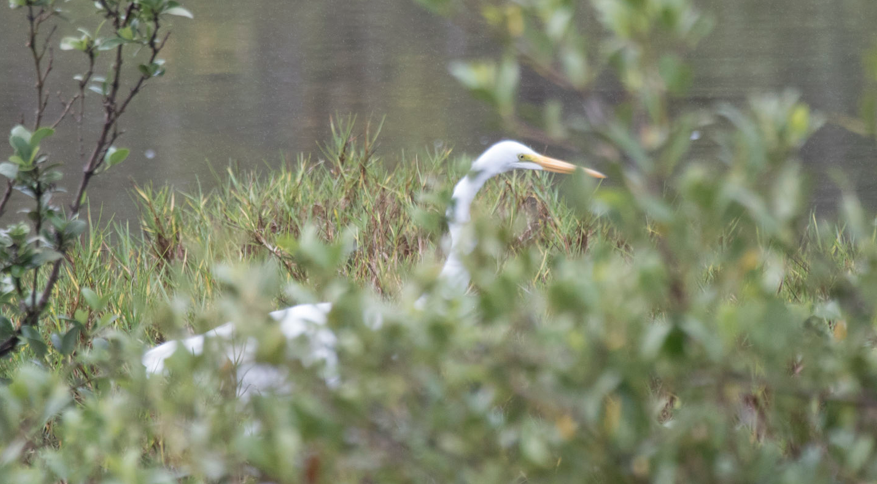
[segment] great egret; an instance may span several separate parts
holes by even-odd
[[[560,173],[572,173],[577,167],[566,162],[541,155],[523,144],[515,141],[503,141],[493,145],[474,161],[468,174],[456,184],[447,212],[450,240],[449,255],[439,276],[447,287],[465,290],[469,283],[469,275],[461,258],[472,251],[475,241],[463,232],[470,219],[470,207],[477,193],[487,180],[497,175],[517,169],[530,170],[542,170]],[[236,330],[234,323],[227,323],[206,333],[180,340],[167,342],[149,350],[142,356],[142,362],[150,374],[164,372],[164,363],[181,345],[193,354],[200,354],[209,338],[218,338],[228,343],[224,349],[227,358],[236,364],[239,396],[247,397],[253,391],[282,388],[284,379],[279,369],[254,362],[254,355],[257,345],[256,340],[235,341]],[[334,351],[335,336],[325,325],[332,303],[300,304],[269,314],[279,323],[282,333],[290,340],[305,335],[310,348],[304,365],[320,361],[324,362],[325,376],[329,381],[335,380],[337,357]],[[583,167],[585,173],[596,178],[606,178],[602,173]],[[423,297],[417,304],[422,305]]]

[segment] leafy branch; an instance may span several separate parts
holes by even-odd
[[[64,37],[60,42],[61,51],[81,51],[86,59],[85,73],[74,77],[77,81],[77,92],[68,100],[61,100],[62,113],[50,127],[44,127],[44,114],[49,101],[47,82],[53,63],[53,50],[49,46],[57,24],[43,37],[40,32],[41,27],[60,13],[53,0],[12,0],[9,5],[14,9],[25,8],[29,28],[27,44],[34,62],[37,100],[32,131],[18,125],[11,131],[10,142],[14,152],[7,162],[0,164],[0,173],[8,178],[7,186],[0,201],[0,216],[4,213],[13,188],[33,198],[35,207],[27,213],[32,227],[19,223],[0,233],[0,245],[6,250],[0,253],[0,270],[6,278],[6,292],[0,295],[2,302],[12,306],[17,313],[18,325],[5,318],[0,322],[0,357],[14,351],[23,336],[39,355],[47,348],[36,328],[49,302],[70,246],[85,229],[85,224],[78,218],[88,185],[94,176],[124,161],[131,152],[113,145],[123,133],[119,121],[133,100],[140,93],[146,82],[165,73],[164,61],[158,57],[169,37],[162,24],[162,19],[169,15],[192,18],[192,14],[177,2],[169,0],[99,0],[97,14],[102,17],[101,27],[109,24],[114,31],[110,36],[99,37],[100,27],[94,34],[81,27],[79,37]],[[62,178],[56,164],[48,164],[49,156],[40,152],[42,139],[52,135],[64,119],[72,113],[77,125],[80,159],[83,164],[82,176],[68,211],[53,205],[53,196],[59,190],[56,184]],[[83,135],[87,90],[100,95],[103,115],[98,134],[87,157]],[[139,76],[127,92],[123,90],[122,75],[128,71],[125,53],[146,47],[150,55],[147,62],[137,66]],[[96,61],[103,51],[113,52],[107,77],[95,77]],[[43,269],[49,267],[48,275],[43,277]]]

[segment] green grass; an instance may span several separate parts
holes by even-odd
[[[353,247],[337,274],[390,300],[399,293],[419,265],[434,275],[444,258],[439,242],[444,232],[443,213],[454,184],[468,169],[471,159],[445,151],[381,158],[372,149],[376,140],[366,133],[362,145],[357,144],[352,121],[333,128],[335,138],[318,157],[301,155],[274,171],[257,172],[230,168],[217,176],[218,186],[210,192],[180,193],[169,187],[136,186],[131,195],[140,205],[139,221],[107,224],[89,218],[90,231],[71,252],[41,329],[48,342],[52,333],[64,333],[78,310],[94,335],[95,324],[132,333],[148,345],[179,333],[179,328],[158,328],[152,323],[158,311],[163,319],[169,302],[185,308],[174,324],[202,331],[215,324],[209,316],[223,289],[214,272],[218,264],[265,263],[276,265],[287,282],[298,282],[303,287],[319,286],[320,277],[305,271],[296,256],[296,242],[309,226],[323,243],[335,243],[349,233]],[[550,279],[551,261],[558,256],[579,257],[595,244],[605,243],[624,252],[628,250],[607,223],[575,213],[558,190],[558,178],[546,173],[518,172],[492,179],[476,199],[475,216],[489,214],[508,244],[495,250],[501,265],[503,258],[532,249],[541,267],[529,283],[539,285]],[[843,229],[820,224],[812,215],[798,253],[784,261],[788,271],[777,291],[786,300],[797,303],[817,303],[822,295],[804,290],[814,262],[852,270],[857,257],[855,245],[848,240]],[[108,299],[106,310],[90,311],[81,294],[85,287]],[[294,297],[280,296],[275,308],[300,303]],[[706,267],[703,281],[710,280],[722,267]],[[0,364],[0,372],[14,366],[21,356]],[[52,352],[50,356],[59,367],[64,357]],[[822,293],[838,282],[826,279]],[[111,321],[98,321],[102,315],[116,315]]]
[[[444,256],[439,244],[444,231],[443,214],[455,182],[467,172],[471,159],[445,151],[381,159],[366,144],[357,145],[351,124],[344,124],[319,158],[301,155],[276,170],[261,173],[230,168],[217,176],[219,186],[210,192],[180,193],[169,187],[136,186],[131,195],[140,205],[140,220],[106,225],[89,217],[89,232],[71,252],[41,329],[48,342],[50,333],[67,331],[67,318],[86,310],[91,330],[101,314],[118,315],[107,327],[133,333],[149,344],[166,338],[152,323],[154,314],[173,300],[185,300],[185,322],[199,331],[209,328],[196,316],[208,314],[223,291],[214,270],[218,264],[267,263],[276,265],[288,282],[296,281],[305,286],[318,285],[319,278],[305,271],[296,256],[295,242],[309,226],[321,241],[332,244],[350,233],[353,247],[339,275],[388,299],[397,295],[420,263],[428,274],[437,272]],[[473,210],[477,214],[490,214],[509,243],[500,249],[510,255],[533,249],[543,263],[533,282],[545,281],[549,274],[548,259],[558,254],[581,255],[596,241],[609,238],[606,226],[579,216],[562,200],[555,176],[545,173],[519,172],[492,179],[479,195]],[[109,299],[105,311],[90,311],[82,297],[83,287]],[[277,308],[301,302],[289,298],[276,301]]]
[[[41,330],[46,335],[67,330],[66,317],[88,309],[82,298],[83,287],[109,299],[105,312],[118,316],[110,327],[134,333],[150,344],[165,337],[152,323],[152,316],[171,300],[185,298],[187,320],[178,324],[193,324],[198,331],[208,329],[196,316],[208,314],[223,290],[214,273],[217,264],[266,262],[277,265],[286,279],[306,286],[316,284],[296,259],[294,245],[306,227],[312,227],[321,241],[332,244],[351,232],[354,248],[338,274],[389,299],[398,293],[420,263],[429,271],[437,271],[443,257],[439,242],[443,233],[443,213],[454,184],[468,169],[471,159],[445,151],[383,159],[373,153],[374,139],[365,134],[366,144],[357,145],[351,122],[332,129],[336,136],[319,157],[301,155],[274,171],[260,173],[232,168],[217,176],[219,186],[210,192],[180,193],[169,187],[137,186],[131,194],[140,205],[140,220],[106,225],[89,218],[90,231],[71,252]],[[580,257],[596,242],[626,249],[606,223],[577,215],[562,198],[556,177],[545,173],[518,172],[492,179],[476,199],[475,214],[491,214],[509,245],[500,249],[510,255],[533,249],[543,263],[531,283],[539,284],[550,278],[550,259],[557,256]],[[832,229],[829,235],[812,215],[798,254],[785,261],[789,269],[779,292],[786,300],[805,303],[820,295],[802,292],[812,258],[851,270],[856,260],[855,246],[845,237],[843,228]],[[275,301],[278,308],[299,302],[292,298]],[[708,281],[720,267],[707,267],[703,278]],[[97,315],[89,314],[89,324],[96,324]]]

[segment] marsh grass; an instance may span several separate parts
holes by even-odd
[[[135,186],[130,195],[139,205],[140,219],[123,223],[104,223],[99,213],[89,217],[89,231],[71,252],[41,331],[49,342],[54,332],[62,336],[76,318],[87,321],[86,332],[98,336],[103,329],[134,333],[148,344],[179,334],[179,327],[191,325],[197,331],[209,329],[211,309],[223,291],[213,271],[219,264],[266,263],[278,266],[285,281],[313,287],[326,278],[303,269],[296,247],[305,232],[330,245],[349,237],[345,263],[336,271],[333,264],[325,264],[328,270],[388,299],[399,293],[407,280],[418,279],[415,269],[422,265],[422,278],[436,275],[444,255],[441,242],[445,227],[444,212],[454,184],[467,172],[472,157],[457,155],[449,149],[383,158],[376,151],[377,139],[369,127],[357,137],[352,118],[333,124],[334,137],[324,146],[322,156],[301,155],[270,172],[247,171],[232,167],[217,176],[218,186],[211,191],[179,192],[168,186]],[[506,258],[529,250],[541,266],[531,282],[538,285],[550,278],[551,262],[557,255],[576,256],[586,253],[592,244],[613,239],[610,228],[589,216],[581,217],[564,199],[555,176],[545,173],[515,173],[492,180],[481,192],[473,210],[475,220],[490,219],[489,229],[501,236],[502,247],[494,247],[498,269]],[[184,305],[186,318],[174,322],[178,327],[156,327],[151,321],[168,319],[154,315],[169,303]],[[83,289],[93,291],[107,302],[96,310],[83,300]],[[276,300],[277,307],[302,302],[291,299]],[[99,321],[102,316],[112,314],[112,320]],[[64,356],[53,353],[57,365]]]
[[[176,335],[187,326],[200,333],[216,324],[213,308],[224,292],[214,272],[218,264],[265,263],[277,265],[285,280],[305,287],[317,285],[321,278],[304,270],[297,257],[295,243],[309,227],[323,243],[338,242],[347,232],[353,240],[345,263],[334,273],[391,300],[408,280],[418,280],[416,269],[420,265],[425,276],[435,276],[443,257],[444,210],[455,182],[464,175],[472,159],[446,150],[399,157],[392,166],[370,149],[360,148],[346,126],[326,153],[337,157],[331,160],[300,155],[276,171],[262,173],[229,168],[215,190],[180,193],[169,187],[137,186],[130,194],[140,205],[140,220],[123,223],[102,223],[99,216],[89,219],[89,230],[70,255],[42,330],[47,342],[69,330],[75,317],[87,321],[88,334],[99,337],[102,331],[120,330],[134,334],[148,345]],[[493,248],[499,272],[505,259],[529,250],[539,269],[528,283],[538,287],[548,282],[557,257],[580,257],[597,243],[625,253],[629,250],[607,222],[577,213],[565,199],[563,187],[555,177],[542,173],[516,173],[492,180],[479,195],[475,208],[476,220],[488,217],[505,246]],[[821,222],[812,214],[798,251],[784,259],[785,275],[776,293],[785,300],[800,304],[819,304],[838,283],[837,267],[852,272],[859,254],[844,228]],[[83,289],[90,289],[106,300],[106,306],[94,311],[83,298]],[[815,265],[818,273],[829,274],[816,292],[807,288]],[[52,364],[61,367],[69,357],[55,351],[48,354]],[[168,318],[168,304],[184,307],[183,317]],[[281,295],[276,308],[304,302]],[[722,267],[707,267],[703,279],[708,282]],[[9,367],[29,355],[25,353],[1,365]],[[80,382],[88,382],[91,375],[83,374]],[[166,322],[158,328],[153,320]],[[82,335],[82,345],[91,343]]]
[[[369,141],[359,145],[351,119],[333,125],[334,138],[323,148],[323,157],[300,156],[271,172],[247,171],[232,167],[218,176],[215,190],[181,194],[170,187],[137,186],[130,192],[141,208],[139,220],[123,223],[102,223],[99,214],[89,220],[89,232],[72,251],[42,329],[47,342],[69,330],[73,319],[85,320],[87,332],[98,337],[103,330],[120,330],[134,334],[148,345],[179,334],[183,326],[202,332],[216,323],[210,316],[223,290],[214,273],[218,264],[265,263],[277,265],[286,282],[296,282],[305,287],[319,285],[321,276],[307,272],[297,258],[296,244],[308,229],[323,243],[338,243],[347,233],[351,240],[346,262],[334,273],[391,300],[409,280],[419,280],[415,268],[422,266],[422,275],[435,276],[443,257],[444,210],[455,182],[466,173],[472,157],[454,155],[450,149],[381,159],[374,148],[378,140],[366,131],[361,137]],[[626,254],[630,250],[608,223],[587,215],[583,217],[566,198],[562,179],[543,173],[515,173],[492,180],[479,195],[475,208],[475,220],[487,219],[504,245],[493,248],[498,272],[505,259],[529,250],[539,269],[528,283],[538,287],[548,282],[557,257],[582,257],[597,243]],[[793,303],[818,303],[838,281],[836,276],[825,280],[820,293],[807,290],[813,264],[833,275],[838,267],[853,271],[858,252],[843,228],[819,222],[813,214],[797,252],[784,260],[785,276],[777,289],[778,295]],[[90,289],[106,300],[105,308],[91,309],[83,298],[83,289]],[[168,318],[164,309],[170,304],[182,305],[184,317]],[[276,308],[302,302],[282,295]],[[67,357],[52,351],[50,358],[59,367]],[[721,267],[707,267],[703,279],[709,281]],[[165,321],[165,327],[157,327],[152,320]]]

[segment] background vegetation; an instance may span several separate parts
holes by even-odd
[[[480,243],[467,260],[474,280],[469,294],[448,299],[435,290],[443,212],[452,185],[469,163],[443,151],[406,159],[391,171],[374,153],[377,127],[337,121],[322,154],[263,176],[230,170],[216,192],[184,194],[143,186],[132,195],[142,204],[141,228],[91,226],[86,238],[71,237],[58,282],[27,347],[0,363],[0,480],[7,482],[524,482],[857,482],[875,479],[874,335],[877,251],[873,220],[848,191],[839,204],[838,219],[822,221],[810,213],[798,151],[823,121],[791,92],[753,97],[746,106],[722,105],[689,112],[673,102],[693,82],[684,57],[709,30],[710,19],[684,0],[474,2],[424,1],[431,8],[450,17],[477,12],[508,46],[500,58],[454,64],[452,74],[493,107],[511,132],[584,152],[588,162],[610,173],[610,183],[597,187],[578,174],[559,183],[540,173],[495,179],[479,197],[474,222]],[[183,352],[172,357],[168,376],[147,378],[139,360],[144,348],[155,341],[228,322],[260,340],[259,360],[291,370],[292,395],[259,395],[243,402],[234,398],[234,368],[215,359],[221,347],[196,358]],[[266,313],[281,305],[326,300],[334,302],[328,323],[338,337],[339,381],[330,385],[308,361],[303,341],[282,342]],[[521,103],[516,93],[522,71],[534,73],[557,85],[558,99],[541,106]],[[11,299],[6,308],[13,330],[22,326],[27,311]],[[610,103],[593,91],[598,82],[613,83],[622,94]],[[872,126],[867,95],[860,115],[846,119],[852,126]],[[382,313],[383,325],[376,330],[362,321],[365,309]],[[427,312],[413,305],[422,292],[428,296]],[[11,141],[17,157],[25,146]]]

